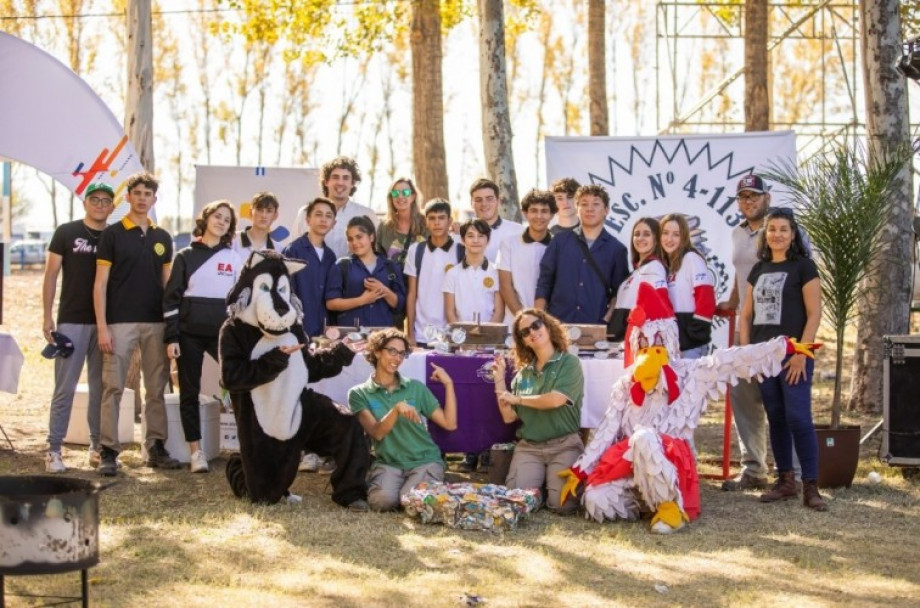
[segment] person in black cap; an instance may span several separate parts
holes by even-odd
[[[89,464],[97,467],[100,461],[100,411],[102,392],[101,380],[102,356],[97,344],[97,332],[92,287],[96,270],[96,248],[107,219],[114,209],[114,190],[110,185],[100,182],[89,184],[84,195],[84,218],[58,226],[48,248],[42,291],[43,313],[43,333],[55,363],[55,387],[50,407],[48,440],[48,451],[45,458],[45,472],[60,473],[67,470],[62,458],[61,446],[68,427],[75,391],[85,362],[88,368],[87,423],[89,427]],[[63,276],[56,324],[52,313],[58,277],[63,272]]]

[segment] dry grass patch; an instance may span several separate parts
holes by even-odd
[[[101,493],[101,563],[90,571],[93,606],[123,606],[394,607],[460,606],[471,596],[480,596],[489,607],[600,606],[920,606],[920,581],[915,556],[920,555],[920,488],[877,460],[878,435],[865,445],[855,486],[827,492],[829,513],[812,513],[796,502],[762,506],[753,494],[721,493],[718,480],[702,483],[703,514],[699,521],[671,537],[650,536],[646,523],[599,525],[576,517],[564,518],[540,511],[515,531],[500,535],[425,526],[400,514],[353,514],[332,504],[326,477],[301,473],[293,490],[305,497],[302,505],[255,506],[234,499],[223,476],[224,459],[216,460],[207,476],[143,468],[137,445],[127,446],[119,484]],[[0,474],[32,474],[41,472],[53,367],[41,357],[39,273],[14,274],[6,281],[5,330],[13,332],[28,358],[19,396],[0,394],[0,421],[16,445],[16,453],[0,448]],[[721,407],[716,403],[707,414],[698,435],[703,473],[718,473],[721,454]],[[7,593],[74,594],[79,588],[77,574],[40,577],[8,577]],[[72,475],[97,480],[84,466],[84,448],[69,446],[64,455]],[[829,403],[828,381],[815,388],[818,409]],[[883,474],[882,484],[872,484],[864,477],[872,469]],[[20,598],[7,598],[10,606],[31,605]],[[831,369],[830,357],[823,356],[818,369]],[[870,428],[872,417],[855,420]]]

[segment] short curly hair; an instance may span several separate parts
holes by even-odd
[[[382,351],[391,340],[397,339],[403,341],[405,351],[411,350],[407,336],[401,331],[395,328],[387,328],[371,333],[368,338],[365,353],[365,358],[370,365],[375,369],[378,361],[377,354]]]
[[[321,169],[321,174],[320,185],[324,196],[329,197],[329,192],[326,183],[330,178],[332,171],[336,169],[346,169],[351,173],[353,184],[354,184],[349,193],[350,197],[357,191],[357,184],[361,182],[361,174],[357,163],[354,159],[344,156],[339,156],[323,165]]]
[[[140,185],[150,189],[155,193],[158,191],[159,183],[156,177],[152,174],[146,171],[142,171],[132,175],[127,178],[125,191],[129,193],[136,187]]]
[[[597,184],[586,184],[588,185],[583,185],[578,188],[575,194],[576,204],[584,196],[588,195],[595,196],[601,199],[605,207],[609,208],[610,204],[610,200],[608,192],[604,187]]]

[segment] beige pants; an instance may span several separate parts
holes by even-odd
[[[577,507],[577,501],[571,497],[566,500],[565,504],[560,505],[560,493],[565,482],[556,474],[571,467],[585,449],[578,432],[541,442],[519,441],[515,447],[506,484],[510,488],[546,488],[546,506],[551,510],[563,513],[572,513]]]
[[[436,462],[405,470],[382,464],[375,464],[368,475],[368,504],[374,511],[390,511],[400,507],[400,496],[406,493],[420,483],[443,482],[445,469],[443,463]]]
[[[141,354],[141,368],[144,380],[145,400],[142,414],[146,422],[146,437],[142,440],[148,452],[156,440],[167,440],[167,422],[164,397],[164,392],[168,376],[168,364],[163,340],[165,323],[117,323],[108,325],[114,345],[114,354],[104,354],[102,370],[103,393],[101,413],[100,444],[117,452],[121,451],[118,435],[120,404],[133,351],[138,346]]]

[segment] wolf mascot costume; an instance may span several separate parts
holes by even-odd
[[[302,311],[299,299],[291,293],[290,274],[304,268],[304,262],[286,259],[271,249],[252,253],[244,266],[237,283],[227,296],[229,317],[221,329],[219,346],[221,379],[230,396],[237,424],[240,452],[229,459],[226,471],[233,492],[254,502],[272,504],[290,495],[289,489],[296,476],[301,454],[304,450],[335,459],[337,467],[331,478],[333,501],[342,506],[359,506],[367,499],[365,478],[369,463],[369,449],[362,429],[356,418],[341,410],[327,397],[307,388],[307,383],[336,375],[354,359],[354,353],[344,344],[311,352],[302,325]],[[299,345],[302,349],[289,351]]]

